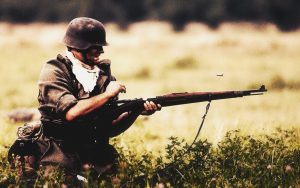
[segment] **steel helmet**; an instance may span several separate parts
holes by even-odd
[[[67,30],[63,39],[63,43],[67,46],[73,48],[81,50],[85,50],[92,46],[105,46],[109,45],[106,41],[106,34],[105,29],[103,24],[97,20],[91,18],[85,17],[80,17],[73,19],[69,24]]]

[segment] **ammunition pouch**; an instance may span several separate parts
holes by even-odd
[[[11,165],[15,167],[16,167],[21,164],[22,169],[23,168],[32,169],[36,168],[37,163],[36,158],[37,158],[39,154],[38,149],[36,142],[42,133],[41,122],[39,121],[35,121],[37,122],[33,122],[25,123],[24,126],[18,128],[17,135],[18,137],[14,143],[13,143],[8,152],[8,160]],[[37,126],[41,127],[38,129],[34,129],[34,127],[39,127]]]
[[[31,141],[33,142],[38,139],[42,132],[42,130],[41,121],[37,121],[33,122],[25,123],[24,126],[18,128],[17,134],[18,138],[18,139],[22,140]],[[34,126],[35,127],[39,127],[39,129],[35,130]]]

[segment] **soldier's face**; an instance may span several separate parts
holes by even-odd
[[[85,51],[87,52],[85,54],[86,58],[85,63],[92,65],[94,65],[98,64],[100,59],[99,58],[102,53],[104,53],[103,48],[101,46],[97,47],[99,46],[95,47],[92,47]]]

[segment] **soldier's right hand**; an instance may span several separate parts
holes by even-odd
[[[105,92],[109,97],[114,97],[120,93],[121,92],[126,92],[126,88],[125,85],[122,84],[116,81],[111,81],[108,85]]]

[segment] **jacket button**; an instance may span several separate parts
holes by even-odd
[[[94,127],[95,131],[97,128],[95,125]]]
[[[97,143],[97,140],[94,140],[95,143]]]

